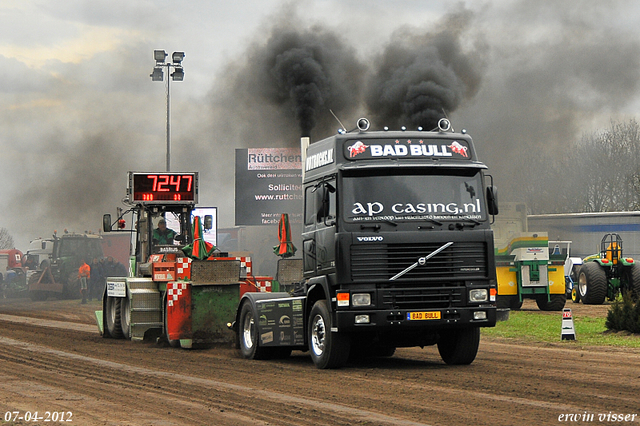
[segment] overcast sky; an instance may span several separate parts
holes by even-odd
[[[636,30],[640,6],[636,1],[475,1],[463,2],[412,0],[306,0],[289,3],[275,0],[245,1],[92,0],[3,0],[0,4],[0,147],[2,213],[0,224],[14,236],[16,246],[25,252],[30,239],[49,236],[53,230],[98,231],[103,213],[114,213],[125,191],[127,170],[165,170],[165,85],[151,80],[153,50],[184,51],[185,81],[171,84],[172,114],[172,170],[198,170],[201,174],[201,205],[220,207],[219,226],[233,226],[233,149],[248,146],[295,146],[298,131],[287,111],[265,98],[253,99],[253,84],[262,81],[252,66],[275,35],[282,32],[321,33],[339,40],[343,62],[350,55],[365,75],[381,62],[382,53],[417,35],[445,31],[455,35],[462,56],[475,78],[450,114],[456,128],[467,128],[478,144],[479,152],[505,185],[515,170],[500,160],[518,158],[540,149],[562,149],[563,144],[587,132],[606,127],[611,119],[636,119],[639,105],[640,33]],[[342,121],[355,122],[359,114],[373,114],[362,99],[343,109]],[[322,122],[311,137],[324,138]],[[325,123],[329,105],[318,119]],[[460,20],[448,19],[459,13]]]

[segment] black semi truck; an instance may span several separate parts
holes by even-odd
[[[480,328],[496,326],[496,275],[493,238],[490,222],[498,210],[496,192],[486,166],[478,160],[471,137],[464,132],[452,132],[448,119],[441,119],[435,131],[369,131],[369,120],[359,119],[357,130],[340,133],[310,145],[306,137],[302,141],[304,208],[302,239],[302,279],[291,292],[265,293],[247,293],[240,301],[233,327],[237,334],[239,348],[245,358],[258,359],[288,356],[292,350],[308,350],[317,368],[338,368],[357,356],[390,356],[399,347],[436,345],[443,360],[448,364],[470,364],[476,357],[480,339]]]

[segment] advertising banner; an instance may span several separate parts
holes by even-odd
[[[289,213],[290,223],[301,223],[302,211],[302,181],[300,148],[250,148],[248,149],[236,149],[235,213],[235,226],[254,226],[277,225],[282,213]]]

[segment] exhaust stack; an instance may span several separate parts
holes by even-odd
[[[310,138],[308,137],[301,137],[300,143],[301,147],[302,170],[302,180],[304,183],[305,176],[306,162],[307,154],[307,150],[309,146],[310,142]]]

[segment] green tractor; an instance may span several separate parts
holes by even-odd
[[[28,295],[34,301],[40,301],[45,300],[49,297],[55,297],[59,299],[76,299],[81,297],[78,270],[83,258],[88,264],[95,258],[103,258],[102,239],[99,235],[69,233],[59,236],[54,232],[53,239],[32,241],[32,245],[42,244],[43,253],[39,256],[39,264],[34,272],[28,278]],[[50,252],[44,254],[45,250]]]
[[[586,304],[602,304],[606,299],[613,302],[620,293],[629,293],[635,301],[640,297],[640,266],[635,263],[633,259],[623,257],[623,243],[619,234],[611,233],[604,235],[601,241],[601,248],[600,253],[584,258],[584,263],[577,272],[577,285],[573,287],[571,296],[574,303],[582,302]]]

